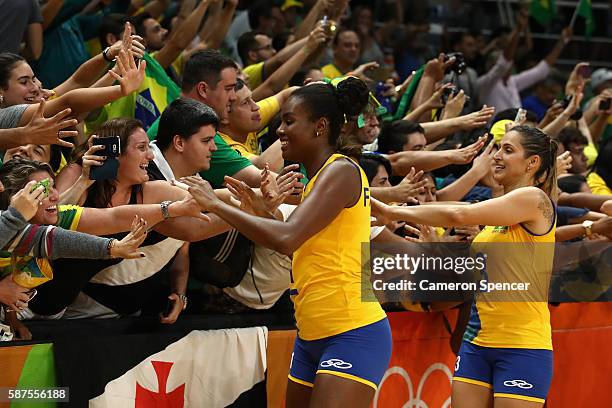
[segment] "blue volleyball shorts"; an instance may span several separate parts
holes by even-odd
[[[296,337],[291,362],[289,377],[291,381],[307,386],[313,387],[316,375],[322,373],[334,375],[362,383],[376,389],[388,367],[391,356],[392,346],[391,332],[388,319],[385,318],[377,322],[336,335],[317,340],[307,341]]]
[[[483,347],[464,341],[456,361],[453,381],[463,382],[483,386],[493,390],[494,397],[512,398],[542,403],[544,403],[552,381],[553,367],[553,355],[552,350],[540,349],[501,348]]]

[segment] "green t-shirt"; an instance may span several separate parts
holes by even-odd
[[[226,175],[232,176],[241,170],[253,164],[248,159],[240,155],[225,142],[217,132],[214,138],[217,150],[212,153],[210,170],[199,173],[203,178],[210,182],[213,188],[222,188],[224,181]],[[148,130],[147,134],[150,140],[154,140],[157,135],[159,123],[159,118],[151,126]]]

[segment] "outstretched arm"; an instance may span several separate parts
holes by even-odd
[[[186,48],[196,35],[201,21],[205,14],[212,0],[202,0],[196,7],[186,20],[171,35],[164,47],[155,55],[155,58],[164,69],[168,68],[176,59],[180,54]]]
[[[344,208],[352,205],[358,200],[360,195],[359,184],[356,179],[358,174],[354,165],[343,161],[335,161],[319,175],[316,185],[308,196],[295,210],[286,222],[253,216],[237,209],[218,200],[209,184],[201,180],[189,178],[184,181],[191,186],[189,190],[203,210],[210,210],[238,229],[251,240],[283,254],[290,255],[301,246],[304,242],[330,224]],[[337,194],[342,190],[347,194]]]
[[[72,90],[61,96],[46,102],[44,106],[44,116],[52,116],[67,108],[71,109],[74,116],[91,111],[115,100],[128,95],[132,92],[138,89],[144,78],[146,65],[146,61],[140,61],[138,67],[135,63],[131,51],[127,53],[121,50],[117,59],[117,63],[120,68],[121,76],[111,71],[113,76],[120,84],[101,88],[85,88]],[[39,104],[31,104],[24,112],[20,120],[20,127],[29,122],[39,108]]]
[[[555,218],[554,210],[547,195],[535,186],[517,189],[501,197],[470,205],[443,205],[400,207],[396,206],[392,207],[373,201],[373,211],[391,220],[398,220],[428,225],[448,227],[466,225],[492,225],[507,226],[519,224],[533,225],[533,230],[538,231],[542,230],[546,231]],[[510,207],[513,211],[507,211]]]

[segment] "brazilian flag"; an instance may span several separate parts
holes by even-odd
[[[595,24],[593,16],[592,5],[591,0],[580,0],[577,9],[577,14],[585,19],[585,38],[590,39],[595,28]]]
[[[530,6],[530,15],[535,19],[542,25],[548,25],[553,19],[556,15],[557,10],[555,0],[532,0]]]
[[[90,134],[103,123],[113,118],[122,117],[128,117],[140,120],[143,123],[145,131],[152,125],[170,103],[180,96],[180,88],[166,73],[160,64],[152,57],[148,54],[144,54],[144,59],[147,64],[145,72],[145,78],[138,91],[117,100],[104,106],[97,118],[87,122],[87,133]]]

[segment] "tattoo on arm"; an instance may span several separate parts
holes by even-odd
[[[543,191],[540,195],[540,199],[538,204],[538,208],[544,216],[547,221],[548,221],[549,225],[553,222],[555,214],[554,213],[554,209],[550,200],[546,194]]]

